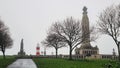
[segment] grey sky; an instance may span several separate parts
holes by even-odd
[[[13,54],[17,54],[19,50],[20,46],[20,41],[23,37],[24,39],[24,48],[26,53],[29,54],[36,54],[36,50],[37,43],[39,43],[46,38],[46,33],[51,24],[55,22],[56,21],[60,21],[66,18],[67,17],[73,16],[75,18],[81,20],[82,14],[82,10],[83,6],[87,6],[88,10],[88,14],[91,26],[97,23],[98,17],[101,12],[107,7],[114,4],[117,5],[120,3],[120,0],[0,0],[0,19],[5,22],[5,23],[10,29],[11,35],[14,41],[14,43],[13,48],[7,50],[6,54],[12,55]],[[109,36],[104,36],[102,35],[96,42],[92,43],[94,45],[92,46],[98,45],[101,54],[111,54],[113,48],[117,49],[116,46],[112,40]],[[59,54],[68,54],[68,47],[67,47],[59,50]],[[55,51],[52,49],[48,49],[47,52],[47,54],[52,54],[50,53]],[[41,44],[40,43],[41,49],[42,52],[43,50],[43,48]],[[1,55],[3,53],[1,52],[0,52]]]

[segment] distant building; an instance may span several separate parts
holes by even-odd
[[[19,56],[24,56],[25,54],[24,50],[24,46],[23,39],[21,41],[20,47],[20,51],[18,53]]]
[[[75,55],[81,55],[88,56],[95,55],[99,54],[99,49],[96,45],[95,47],[91,46],[90,41],[90,36],[89,23],[89,19],[87,15],[87,9],[85,6],[83,9],[83,14],[82,21],[81,26],[82,24],[82,35],[83,39],[85,39],[84,43],[83,41],[80,48],[76,48],[75,51]]]

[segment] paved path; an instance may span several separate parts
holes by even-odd
[[[8,66],[7,68],[37,68],[35,63],[34,63],[32,59],[19,59],[17,60]]]

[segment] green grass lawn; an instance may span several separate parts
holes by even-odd
[[[0,68],[5,68],[10,64],[16,60],[14,56],[6,56],[6,60],[5,58],[4,60],[2,56],[0,56]]]
[[[33,59],[38,67],[39,68],[108,68],[106,67],[108,64],[112,65],[112,68],[117,68],[117,66],[116,61],[106,60],[74,60],[60,59],[59,59],[45,58],[37,58]]]

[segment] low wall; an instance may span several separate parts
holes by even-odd
[[[72,58],[75,59],[83,59],[87,58],[92,59],[117,59],[118,57],[117,56],[109,55],[94,55],[87,57],[89,56],[79,55],[72,55]],[[34,55],[27,55],[23,56],[16,56],[16,58],[20,58],[24,59],[29,58],[56,58],[56,56],[54,55],[42,55],[38,56]],[[69,55],[58,55],[57,58],[63,58],[68,59],[69,57]]]

